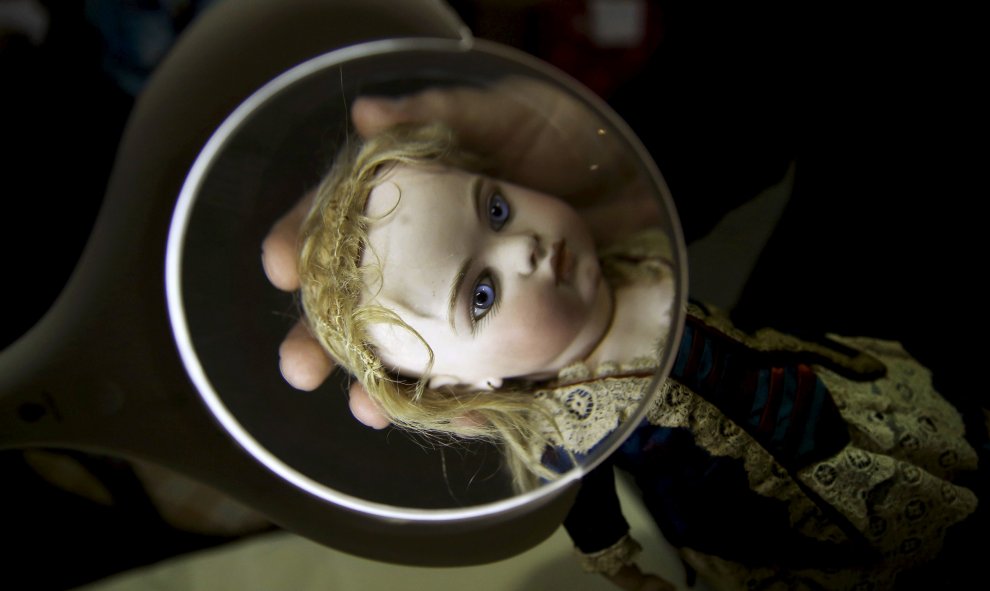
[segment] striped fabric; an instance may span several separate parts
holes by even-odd
[[[765,352],[755,350],[705,324],[699,319],[689,316],[685,327],[678,354],[670,377],[690,388],[714,405],[757,440],[785,467],[795,469],[832,455],[849,442],[848,431],[828,390],[809,365],[793,353],[777,351]]]

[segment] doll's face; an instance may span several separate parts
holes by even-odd
[[[504,377],[547,377],[568,364],[587,356],[608,330],[612,309],[611,293],[602,278],[594,243],[583,221],[572,208],[559,199],[518,186],[451,168],[398,165],[384,174],[383,182],[370,193],[366,211],[373,220],[362,265],[381,265],[381,283],[366,286],[364,299],[390,308],[419,333],[435,353],[430,387],[458,384],[479,388],[498,387]],[[384,362],[405,374],[422,376],[429,360],[421,341],[402,328],[376,325],[371,334]]]

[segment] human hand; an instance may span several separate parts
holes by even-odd
[[[525,186],[567,198],[598,196],[603,177],[619,173],[623,164],[615,138],[608,134],[599,118],[573,97],[546,83],[534,79],[515,76],[505,78],[487,87],[461,86],[432,88],[397,98],[367,96],[359,98],[352,104],[352,118],[355,128],[361,136],[368,137],[399,123],[439,122],[454,130],[462,147],[491,160],[500,177]]]
[[[298,255],[297,240],[301,225],[312,203],[315,193],[310,191],[294,207],[275,223],[263,243],[262,263],[267,277],[276,288],[290,292],[299,289],[299,279],[296,260]],[[290,331],[279,348],[280,370],[285,380],[292,386],[300,390],[311,391],[320,386],[332,372],[334,364],[303,322],[299,320]],[[376,429],[382,429],[390,424],[358,381],[349,387],[349,405],[352,413],[359,422]]]
[[[463,147],[490,160],[496,177],[566,199],[586,219],[596,241],[605,243],[658,222],[660,214],[655,195],[635,166],[635,159],[601,118],[572,96],[545,82],[523,77],[507,77],[487,87],[458,87],[432,88],[399,98],[361,97],[354,101],[351,109],[354,126],[361,136],[368,137],[399,123],[441,122],[455,131]]]
[[[625,565],[614,575],[606,576],[610,581],[625,591],[676,591],[676,586],[656,575],[641,572],[638,566],[634,564]]]

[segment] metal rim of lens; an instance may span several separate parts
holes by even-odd
[[[457,53],[474,52],[509,61],[532,71],[579,96],[625,135],[627,140],[636,136],[603,102],[560,71],[523,52],[492,42],[426,38],[409,38],[374,41],[338,49],[303,62],[270,81],[251,95],[228,116],[212,135],[197,157],[181,188],[170,225],[166,249],[166,296],[173,335],[184,366],[199,394],[215,417],[238,444],[267,468],[289,483],[333,504],[389,521],[457,521],[515,512],[532,503],[544,502],[592,469],[607,457],[645,416],[646,405],[621,428],[623,436],[613,441],[610,450],[601,450],[592,462],[569,471],[559,479],[531,491],[502,500],[463,508],[435,509],[405,508],[367,500],[339,492],[299,472],[270,452],[247,431],[222,401],[197,356],[188,324],[182,296],[181,264],[186,232],[199,190],[213,163],[231,137],[256,110],[291,86],[325,69],[357,59],[386,56],[407,51],[431,51],[439,53]],[[675,217],[672,227],[676,261],[680,274],[676,279],[675,313],[683,308],[684,288],[687,284],[686,263],[680,227]],[[630,142],[642,162],[646,163],[655,185],[661,189],[662,207],[671,214],[675,211],[664,182],[645,149],[637,142]],[[653,394],[673,363],[673,355],[668,354],[649,387]],[[683,322],[675,322],[671,342],[678,342]]]

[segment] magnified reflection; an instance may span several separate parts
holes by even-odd
[[[412,510],[466,508],[503,501],[601,461],[633,430],[669,363],[684,291],[679,228],[661,179],[627,127],[590,95],[498,55],[422,50],[384,56],[360,55],[346,63],[315,67],[251,105],[214,154],[198,185],[183,249],[182,290],[193,346],[208,381],[207,401],[233,436],[280,475],[325,498]],[[265,274],[253,258],[239,258],[265,242]],[[619,393],[592,384],[625,380]],[[309,330],[290,328],[302,319]]]
[[[657,368],[658,341],[667,333],[673,290],[669,250],[659,230],[625,236],[595,219],[595,208],[577,208],[560,198],[485,174],[487,158],[466,151],[447,127],[435,125],[397,127],[376,135],[341,155],[317,194],[312,211],[304,224],[300,267],[304,308],[312,332],[331,356],[353,374],[384,418],[413,432],[493,440],[508,457],[517,488],[525,490],[557,474],[544,455],[583,457],[618,425],[627,405],[635,406]],[[613,391],[621,376],[630,381],[597,405],[590,398],[585,422],[567,421],[569,405],[578,391],[587,398],[598,389],[590,382],[607,378]],[[553,169],[555,151],[529,153]],[[643,217],[637,220],[646,229],[659,220]],[[509,136],[496,145],[519,140]]]

